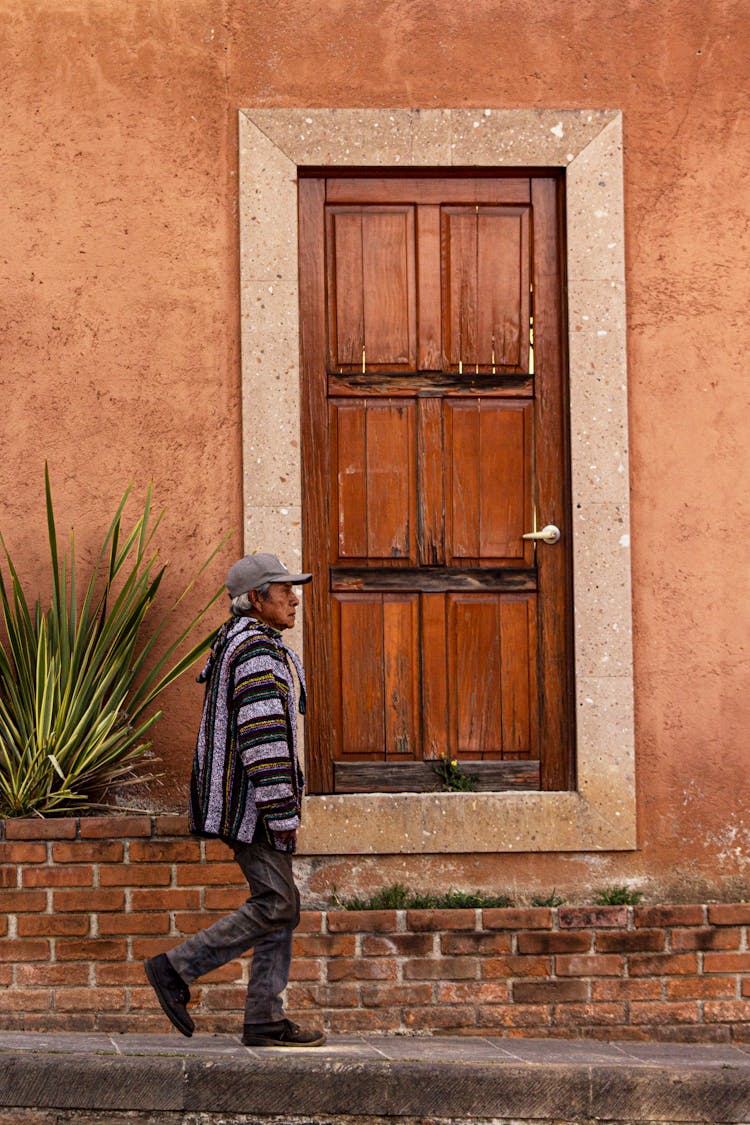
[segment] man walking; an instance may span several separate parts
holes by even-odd
[[[254,947],[244,1015],[243,1044],[255,1046],[317,1046],[325,1042],[325,1034],[301,1029],[284,1016],[281,995],[288,981],[294,929],[299,920],[299,895],[293,879],[292,860],[300,820],[303,779],[297,757],[296,693],[290,662],[296,670],[300,685],[299,711],[305,712],[305,677],[299,658],[282,641],[281,632],[294,626],[298,601],[293,586],[311,581],[311,574],[292,575],[275,555],[260,553],[242,558],[229,569],[226,582],[232,615],[219,632],[200,680],[206,682],[206,694],[191,777],[190,800],[190,829],[196,835],[222,838],[232,849],[252,894],[240,908],[167,952],[145,961],[145,971],[169,1020],[186,1036],[192,1035],[195,1025],[187,1009],[191,982]]]

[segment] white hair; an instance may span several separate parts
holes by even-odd
[[[243,593],[231,599],[230,608],[231,615],[236,617],[253,616],[255,611],[250,600],[249,592]],[[260,596],[264,601],[268,596],[270,583],[265,583],[255,589]]]

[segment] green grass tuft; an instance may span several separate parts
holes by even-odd
[[[504,895],[492,896],[484,895],[479,892],[465,892],[451,889],[440,895],[414,893],[402,884],[397,883],[390,886],[382,888],[369,897],[356,897],[346,900],[340,900],[334,893],[334,902],[339,909],[351,911],[359,910],[412,909],[466,909],[505,907],[512,906],[512,900]]]
[[[642,900],[643,896],[641,892],[633,890],[623,885],[614,885],[608,888],[603,888],[596,892],[594,896],[594,903],[597,905],[638,905]]]

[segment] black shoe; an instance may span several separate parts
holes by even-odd
[[[262,1024],[244,1024],[242,1043],[247,1046],[308,1047],[320,1046],[326,1042],[326,1035],[318,1031],[305,1031],[288,1019],[283,1019],[274,1023]]]
[[[155,991],[161,1007],[174,1026],[186,1037],[191,1037],[194,1030],[194,1023],[186,1008],[191,996],[188,987],[172,966],[164,953],[144,961],[145,971],[148,979]]]

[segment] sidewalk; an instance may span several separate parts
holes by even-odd
[[[248,1049],[234,1036],[197,1035],[189,1040],[174,1034],[158,1035],[0,1032],[0,1122],[134,1122],[224,1123],[228,1122],[329,1123],[398,1121],[398,1125],[439,1121],[546,1122],[671,1122],[750,1123],[750,1047],[469,1037],[431,1038],[334,1036],[323,1049]],[[21,1108],[49,1111],[32,1115]]]

